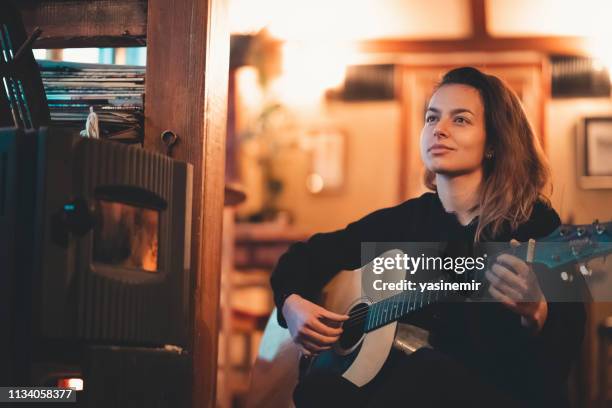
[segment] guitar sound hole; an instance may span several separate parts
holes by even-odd
[[[349,310],[349,318],[343,325],[344,330],[339,340],[339,343],[342,349],[349,349],[355,345],[361,338],[364,332],[364,326],[367,315],[368,307],[367,303],[359,303]]]

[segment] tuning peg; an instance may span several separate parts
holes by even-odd
[[[582,275],[585,276],[591,276],[592,274],[592,270],[587,267],[586,264],[580,264],[579,269]]]
[[[582,227],[578,227],[576,231],[578,236],[578,237],[582,237],[585,233],[585,229]]]
[[[573,275],[570,274],[564,271],[560,273],[560,278],[561,276],[562,281],[567,282],[572,282],[573,280]]]

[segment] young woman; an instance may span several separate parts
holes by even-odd
[[[307,242],[295,244],[281,258],[271,278],[280,324],[287,328],[306,356],[330,349],[342,333],[341,323],[349,316],[330,312],[312,302],[325,284],[339,271],[361,267],[361,242],[446,242],[448,251],[456,256],[470,256],[474,242],[538,239],[551,233],[560,223],[559,217],[542,194],[549,181],[549,169],[517,96],[499,79],[469,67],[449,71],[437,87],[428,105],[421,137],[421,155],[426,168],[425,184],[433,191],[394,207],[376,211],[338,231],[313,235]],[[501,255],[485,273],[488,293],[497,303],[458,303],[434,305],[412,320],[432,333],[434,349],[423,349],[388,363],[374,381],[359,389],[339,376],[306,376],[293,393],[297,407],[346,406],[378,407],[383,406],[440,407],[455,406],[563,406],[567,404],[564,385],[572,360],[577,354],[583,337],[584,313],[582,304],[548,303],[534,273],[524,261],[511,255]]]

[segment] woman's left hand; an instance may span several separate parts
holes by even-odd
[[[489,290],[490,295],[511,310],[521,315],[521,324],[537,333],[541,330],[547,317],[548,309],[546,300],[542,292],[535,274],[530,266],[521,259],[509,254],[503,254],[498,256],[495,263],[484,274],[490,283]]]

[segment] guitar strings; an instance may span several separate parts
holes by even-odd
[[[367,305],[358,309],[349,312],[349,319],[347,319],[343,325],[343,327],[350,328],[362,323],[363,320],[365,320],[372,306],[379,304],[378,302],[371,305]],[[408,299],[409,306],[407,311],[411,311],[416,310],[416,298],[414,302],[412,302]],[[439,299],[440,295],[434,295],[435,299],[431,299],[432,302]],[[425,303],[426,306],[431,303],[429,299]],[[391,313],[393,312],[386,311],[383,313]],[[399,301],[403,304],[406,303],[403,301]],[[415,304],[411,306],[410,302]],[[403,312],[399,314],[403,316]],[[403,310],[403,307],[399,309]],[[357,311],[357,313],[353,312]],[[385,300],[381,301],[384,302]],[[422,307],[422,301],[421,304]]]
[[[349,323],[358,321],[364,318],[369,312],[373,305],[381,304],[378,302],[370,305],[366,305],[358,309],[354,309],[353,311],[349,312],[349,318],[344,324],[345,327]],[[405,304],[407,300],[408,304],[412,303],[416,303],[416,297],[413,302],[409,299],[403,301],[399,300],[394,303],[400,303]],[[409,305],[408,310],[410,310],[414,307]],[[389,300],[384,300],[380,302],[388,301]],[[437,294],[435,297],[439,297]],[[436,300],[438,299],[433,299]],[[426,303],[427,305],[427,300]]]
[[[361,309],[357,314],[351,315],[349,312],[349,317],[342,326],[348,328],[356,326],[357,324],[361,324],[362,321],[366,319],[369,312],[370,312],[371,306],[367,306],[365,309]],[[417,310],[415,306],[409,304],[407,311],[412,311]],[[386,311],[383,313],[391,313],[393,312]],[[403,311],[400,315],[404,315]],[[404,310],[401,307],[400,310]],[[429,302],[425,305],[430,304]]]
[[[376,303],[371,305],[368,305],[364,308],[359,309],[359,312],[352,315],[349,312],[349,317],[342,326],[346,328],[351,328],[356,326],[360,324],[366,319],[371,307],[380,303]],[[417,310],[416,303],[416,297],[414,302],[408,301],[409,306],[406,312],[413,311]],[[434,299],[428,299],[425,303],[426,306],[438,300],[442,296],[434,295]],[[382,313],[388,314],[394,312],[387,310]],[[396,317],[404,315],[406,313],[402,312]],[[423,303],[421,302],[420,306],[422,307]],[[399,309],[403,311],[403,307]],[[411,306],[410,303],[415,303]]]
[[[369,305],[365,305],[357,309],[352,310],[349,314],[350,317],[347,322],[361,315],[367,314],[372,307],[386,301],[389,302],[389,299],[393,298],[389,298]],[[421,300],[421,305],[423,304],[422,299],[417,299],[415,296],[415,299],[410,299],[410,298],[402,300],[398,299],[392,302],[396,304],[401,303],[402,305],[408,303],[408,304],[413,303],[417,304],[417,300]],[[431,300],[432,301],[438,300],[439,298],[445,296],[437,294],[432,296],[434,297],[425,301],[425,304],[429,304]]]
[[[392,298],[389,298],[382,301],[355,309],[349,312],[349,318],[344,322],[343,327],[350,328],[362,323],[370,312],[373,306],[377,305]],[[424,298],[422,295],[419,300],[416,296],[414,299],[398,300],[393,303],[401,303],[402,305],[398,310],[403,310],[403,304],[408,303],[408,307],[406,312],[409,312],[417,310],[416,304],[420,302],[420,307],[429,305],[447,295],[447,291],[444,291],[443,294],[437,293],[423,302]],[[382,313],[389,314],[394,312],[387,309]],[[402,312],[397,317],[406,313]]]
[[[342,326],[348,328],[354,327],[362,323],[366,318],[372,307],[393,298],[391,297],[369,305],[365,305],[359,308],[354,309],[349,312],[349,319],[346,320]],[[424,294],[419,299],[417,294],[414,299],[409,298],[402,300],[397,299],[394,303],[402,303],[400,310],[403,310],[403,304],[408,303],[408,307],[407,312],[417,310],[416,305],[417,301],[420,300],[420,306],[423,307]],[[431,298],[428,297],[425,301],[425,305],[428,305],[447,295],[446,290],[443,294],[437,293]],[[484,272],[475,272],[475,276],[471,277],[478,279],[481,273],[484,277]],[[383,313],[388,314],[394,311],[385,310]],[[467,281],[467,274],[463,276]],[[405,313],[401,311],[400,316]],[[412,306],[411,303],[415,303]],[[399,296],[399,294],[394,296]]]
[[[363,323],[372,307],[393,298],[391,297],[381,301],[355,309],[349,312],[349,317],[341,327],[348,328],[352,328]],[[407,312],[411,312],[417,310],[416,304],[418,300],[420,300],[420,307],[423,307],[423,295],[418,299],[418,295],[413,299],[407,298],[408,306]],[[432,298],[428,298],[425,302],[426,306],[434,302],[447,295],[447,291],[444,291],[444,294],[436,293]],[[483,280],[485,271],[477,271],[472,278],[476,278],[478,281]],[[394,312],[387,309],[382,312],[386,314]],[[406,300],[401,300],[402,306],[399,310],[403,310],[403,305]],[[397,317],[402,316],[406,312],[401,312],[399,316],[394,316]],[[463,276],[467,281],[467,274]]]

